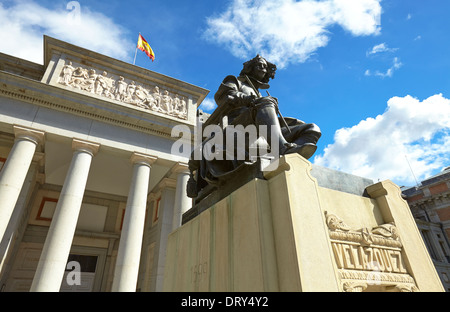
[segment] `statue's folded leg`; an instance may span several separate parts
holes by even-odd
[[[274,104],[269,102],[270,103],[264,103],[256,106],[254,116],[255,122],[258,126],[265,125],[268,127],[266,137],[267,142],[272,146],[276,145],[277,140],[278,141],[279,151],[279,155],[284,155],[293,153],[297,153],[306,158],[307,159],[311,157],[315,152],[317,148],[315,144],[318,139],[313,136],[303,141],[299,140],[298,143],[296,141],[292,142],[288,142],[284,136],[282,131]]]
[[[269,144],[269,145],[273,146],[277,142],[280,149],[280,154],[286,150],[286,149],[290,149],[296,146],[296,144],[288,142],[283,135],[274,104],[269,102],[257,105],[254,109],[254,118],[256,126],[267,126],[267,133],[265,133],[265,138]]]

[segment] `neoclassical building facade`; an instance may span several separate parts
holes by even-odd
[[[181,125],[193,132],[197,109],[209,91],[191,84],[120,61],[44,35],[44,64],[40,65],[0,53],[0,291],[162,291],[165,251],[168,234],[181,225],[181,214],[191,207],[191,201],[186,195],[186,182],[188,178],[187,158],[185,154],[172,152],[173,146],[179,138],[172,134],[173,127]]]

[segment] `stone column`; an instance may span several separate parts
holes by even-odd
[[[175,203],[176,184],[176,180],[168,178],[163,178],[154,189],[155,192],[160,194],[159,208],[158,229],[159,233],[156,239],[156,243],[155,250],[159,250],[158,254],[155,254],[153,261],[154,261],[152,276],[152,290],[157,292],[162,291],[163,280],[165,267],[165,260],[168,236],[172,231],[173,215]]]
[[[12,149],[9,154],[6,162],[0,173],[0,200],[1,204],[0,209],[0,242],[2,240],[11,217],[30,166],[37,146],[44,138],[44,132],[20,126],[14,126],[14,131],[16,139]]]
[[[18,240],[25,229],[23,225],[27,222],[24,218],[27,211],[27,204],[31,197],[36,183],[42,184],[43,175],[38,173],[38,170],[44,161],[44,153],[35,152],[35,155],[28,171],[16,203],[15,207],[3,236],[3,239],[0,243],[0,268],[2,265],[2,261],[6,260],[5,256],[9,253],[9,248],[12,247],[14,241]]]
[[[112,292],[134,292],[136,289],[143,236],[145,220],[147,198],[151,166],[157,158],[152,156],[136,153],[134,153],[131,158],[133,165],[133,175],[129,191],[121,235],[112,288]]]
[[[57,292],[60,288],[71,247],[87,181],[91,163],[93,157],[99,149],[99,144],[73,139],[72,146],[74,153],[52,220],[37,268],[31,288],[31,291],[52,292]]]
[[[182,220],[182,216],[187,210],[191,208],[192,204],[192,200],[187,196],[186,186],[189,179],[189,172],[188,165],[183,163],[179,163],[172,169],[177,175],[177,179],[175,199],[174,209],[173,213],[172,230],[175,230],[181,226]]]

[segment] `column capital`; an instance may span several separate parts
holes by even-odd
[[[171,169],[171,171],[174,173],[189,173],[189,167],[187,163],[179,162],[178,161]]]
[[[130,159],[132,163],[133,164],[140,163],[145,164],[151,167],[151,166],[158,158],[158,157],[140,153],[136,152],[133,152]]]
[[[149,193],[148,197],[148,201],[150,201],[150,202],[158,199],[161,195],[161,193],[159,192],[155,192],[151,191],[153,192]]]
[[[36,145],[43,142],[44,141],[45,133],[44,131],[39,130],[27,127],[17,125],[13,125],[13,128],[16,139],[21,139],[28,140],[36,144]]]
[[[84,151],[92,155],[93,156],[98,152],[100,145],[100,144],[80,139],[74,138],[73,137],[72,144],[72,149],[75,151]]]
[[[169,188],[176,189],[176,185],[177,181],[175,179],[167,178],[168,177],[161,179],[155,187],[153,188],[152,193],[158,194],[160,192],[166,188]]]

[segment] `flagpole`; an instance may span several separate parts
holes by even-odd
[[[137,54],[137,51],[138,49],[136,44],[135,56],[134,57],[133,65],[135,65],[136,58]],[[139,35],[140,37],[140,33],[139,31]],[[139,36],[138,39],[139,41]]]
[[[135,64],[137,52],[137,46],[136,48],[134,59],[133,64],[134,66]]]

